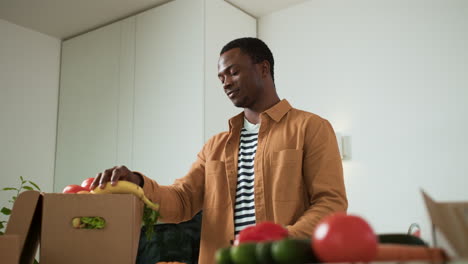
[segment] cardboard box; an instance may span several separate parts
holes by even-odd
[[[436,238],[435,246],[444,248],[451,257],[455,259],[468,259],[468,202],[436,202],[426,193],[423,190],[422,193],[427,209],[433,225],[435,227],[433,231],[433,237]]]
[[[47,264],[80,264],[84,263],[93,264],[111,263],[116,264],[135,264],[137,253],[140,233],[143,208],[141,201],[133,195],[127,194],[53,194],[44,194],[41,246],[40,252],[42,261]],[[99,216],[105,219],[107,225],[102,229],[77,229],[72,226],[72,219],[76,217],[91,217]]]
[[[4,236],[0,236],[0,253],[1,263],[4,264],[18,264],[20,259],[20,250],[19,235],[2,235]]]
[[[6,233],[18,235],[21,264],[32,264],[40,239],[40,263],[49,264],[99,264],[105,263],[120,264],[132,264],[136,262],[143,210],[143,204],[136,196],[129,194],[76,194],[42,193],[34,191],[27,191],[20,194],[14,206],[13,211],[8,223]],[[105,219],[107,225],[102,229],[77,229],[72,226],[72,219],[76,217],[91,217],[98,216]]]
[[[37,250],[39,241],[40,233],[42,198],[39,192],[33,191],[27,191],[20,194],[17,198],[13,206],[12,211],[5,232],[5,236],[13,236],[17,239],[10,238],[15,245],[9,245],[9,249],[4,249],[7,250],[11,249],[12,256],[17,254],[20,259],[13,263],[28,264],[32,264],[34,260]],[[13,249],[17,246],[17,250]]]

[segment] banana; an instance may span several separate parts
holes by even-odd
[[[111,183],[106,184],[104,189],[97,187],[91,191],[91,193],[96,194],[133,194],[142,200],[146,205],[152,209],[152,210],[157,211],[159,210],[159,204],[154,203],[149,200],[145,195],[143,189],[139,186],[131,182],[127,181],[118,181],[116,185],[114,186],[110,184]]]

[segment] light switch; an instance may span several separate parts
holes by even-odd
[[[351,158],[351,136],[347,135],[343,135],[342,133],[338,132],[337,131],[336,136],[337,142],[340,154],[342,160],[350,160]]]

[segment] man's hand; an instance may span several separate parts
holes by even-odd
[[[106,184],[110,181],[112,185],[116,185],[118,180],[124,180],[129,181],[138,185],[141,186],[142,178],[138,175],[134,173],[125,166],[115,166],[115,167],[108,169],[101,173],[98,173],[90,187],[91,191],[98,186],[102,189],[104,188]]]

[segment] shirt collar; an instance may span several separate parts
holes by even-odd
[[[292,107],[286,99],[284,99],[279,102],[273,106],[262,113],[267,115],[273,120],[278,123],[289,111]],[[242,112],[237,115],[233,117],[229,120],[229,125],[230,131],[232,127],[243,127],[244,112]]]
[[[272,107],[263,112],[270,116],[274,121],[279,122],[282,118],[282,117],[286,115],[286,114],[292,107],[286,99],[284,99],[282,100]]]

